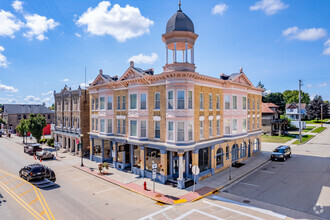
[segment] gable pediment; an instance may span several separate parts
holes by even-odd
[[[253,85],[244,73],[242,73],[232,80],[234,82],[235,82],[248,85],[250,86],[254,86]]]
[[[130,66],[120,78],[119,81],[123,81],[125,80],[139,78],[143,77],[143,75],[131,67]]]
[[[100,73],[92,83],[91,85],[93,86],[106,83],[107,82],[101,74]]]

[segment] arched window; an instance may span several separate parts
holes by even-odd
[[[258,152],[259,150],[259,139],[255,138],[257,139],[254,139],[253,144],[253,152]]]
[[[223,164],[223,151],[221,147],[220,146],[216,153],[216,166],[222,166]]]
[[[236,144],[234,144],[232,148],[232,161],[234,161],[238,159],[239,152],[238,145]]]
[[[240,148],[240,152],[241,150],[240,156],[241,158],[246,157],[246,143],[244,142],[242,142]]]

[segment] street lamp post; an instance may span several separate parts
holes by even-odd
[[[83,167],[84,166],[83,161],[83,134],[80,135],[81,139],[81,144],[80,142],[81,148],[81,167]]]

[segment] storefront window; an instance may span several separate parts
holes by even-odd
[[[209,160],[210,162],[209,157],[209,147],[201,149],[199,151],[199,164],[200,172],[202,172],[208,170],[210,168],[209,163],[210,165]]]
[[[93,155],[96,156],[102,157],[102,141],[99,139],[94,139],[93,151]]]
[[[104,143],[104,159],[109,159],[111,154],[110,148],[110,144],[112,144],[110,140],[105,140]]]
[[[128,144],[124,144],[126,145],[119,145],[118,148],[118,154],[117,158],[118,157],[117,161],[120,163],[124,163],[124,156],[125,158],[125,163],[128,164],[130,163],[130,155],[129,157],[130,145]]]
[[[133,147],[133,156],[134,160],[133,162],[133,166],[136,167],[140,168],[140,164],[141,160],[140,155],[140,147],[135,145]]]
[[[240,154],[241,158],[245,157],[246,155],[246,143],[244,142],[242,142],[241,147],[241,153]]]
[[[161,161],[161,159],[160,150],[156,149],[148,148],[146,148],[146,167],[145,169],[149,171],[152,171],[152,164],[155,163],[157,164],[157,173],[161,172],[160,171],[160,169],[159,165]]]

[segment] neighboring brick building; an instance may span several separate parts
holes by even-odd
[[[70,152],[77,154],[81,154],[78,148],[77,139],[83,143],[84,152],[88,152],[89,140],[89,133],[88,135],[89,127],[89,92],[85,89],[81,89],[80,87],[76,90],[72,90],[66,86],[58,94],[54,90],[55,110],[55,128],[52,135],[56,142],[60,143],[62,148],[66,149]],[[80,136],[83,135],[83,138]]]
[[[29,115],[32,114],[38,115],[39,114],[45,117],[47,125],[48,124],[53,124],[54,122],[54,111],[50,110],[46,106],[38,104],[4,104],[3,107],[3,111],[2,115],[3,119],[7,124],[6,129],[7,131],[12,133],[16,133],[16,128],[19,124],[21,119],[27,119],[31,116]]]
[[[179,188],[184,188],[186,182],[192,179],[192,166],[196,165],[201,169],[197,179],[205,178],[229,167],[232,163],[241,162],[260,151],[261,119],[261,97],[263,89],[254,87],[241,68],[240,72],[227,76],[223,74],[218,78],[202,75],[195,72],[194,53],[194,45],[198,35],[194,33],[194,26],[191,20],[180,10],[167,22],[166,33],[162,35],[162,39],[166,46],[166,63],[161,74],[154,75],[153,69],[145,70],[135,67],[133,62],[120,78],[107,76],[101,71],[88,89],[90,93],[91,126],[90,130],[91,146],[91,160],[99,162],[110,161],[117,169],[129,170],[138,175],[152,178],[152,162],[158,163],[157,174],[157,180],[163,183],[167,181],[175,182]],[[173,60],[169,61],[168,49],[173,53]],[[179,51],[181,55],[177,57]]]

